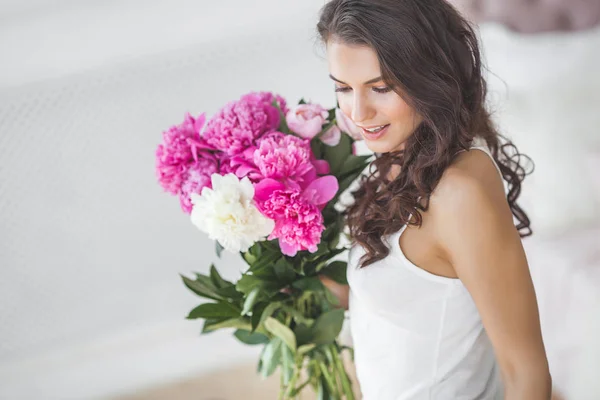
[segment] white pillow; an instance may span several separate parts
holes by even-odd
[[[536,171],[524,181],[522,194],[520,202],[531,219],[535,234],[554,236],[579,227],[598,224],[600,204],[593,181],[596,174],[589,161],[590,154],[600,148],[600,51],[600,28],[584,32],[523,35],[511,32],[496,24],[486,24],[481,27],[481,38],[483,51],[489,71],[490,106],[495,112],[494,117],[502,133],[513,141],[520,151],[530,156],[536,165]]]

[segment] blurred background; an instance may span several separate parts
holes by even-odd
[[[227,102],[249,91],[264,90],[280,93],[293,105],[302,97],[330,108],[336,104],[323,49],[316,40],[315,23],[324,0],[191,1],[0,0],[0,399],[276,399],[278,377],[263,381],[253,374],[260,348],[240,345],[228,331],[199,336],[202,323],[183,319],[200,301],[182,285],[179,275],[206,271],[214,261],[227,279],[237,279],[244,265],[232,254],[217,260],[213,245],[182,213],[177,199],[162,192],[154,176],[154,152],[164,129],[183,120],[185,112],[211,115]],[[600,0],[452,1],[480,27],[483,53],[489,72],[489,105],[502,132],[537,163],[535,173],[525,180],[521,203],[532,220],[534,236],[524,240],[538,296],[544,335],[554,382],[566,399],[600,399],[600,121]]]

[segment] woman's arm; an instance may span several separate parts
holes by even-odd
[[[431,200],[430,207],[435,220],[438,243],[442,252],[454,268],[457,275],[468,289],[476,304],[500,365],[507,400],[546,400],[551,398],[551,378],[541,333],[536,297],[521,239],[513,223],[513,217],[505,197],[501,181],[495,170],[488,168],[487,179],[481,170],[471,173],[464,169],[457,168],[447,171]],[[496,174],[495,178],[490,179],[490,173]],[[494,168],[490,163],[486,167]]]
[[[319,275],[319,278],[324,285],[332,292],[339,302],[338,307],[348,311],[349,301],[349,285],[345,284],[340,284],[329,278],[323,275]]]

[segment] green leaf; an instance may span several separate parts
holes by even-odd
[[[209,328],[214,325],[222,322],[228,320],[228,318],[222,319],[224,318],[209,318],[204,320],[203,328],[201,332],[201,334],[206,334],[211,332],[214,331]]]
[[[273,374],[277,367],[281,361],[281,345],[284,343],[278,337],[274,337],[265,347],[261,356],[261,361],[260,365],[261,371],[261,375],[265,378]]]
[[[277,259],[281,257],[281,253],[277,252],[265,251],[250,267],[250,271],[254,272],[266,268],[264,267],[272,266],[277,260]]]
[[[331,249],[325,254],[321,256],[314,260],[314,264],[319,264],[324,262],[328,262],[330,260],[334,257],[342,253],[347,250],[345,247],[341,247],[343,248],[337,248]]]
[[[287,313],[298,323],[302,323],[307,325],[310,326],[314,323],[314,320],[310,318],[305,316],[297,309],[291,306],[289,306],[284,304],[280,306],[282,310]]]
[[[258,302],[254,307],[252,311],[251,324],[252,328],[252,332],[254,332],[259,325],[265,308],[270,304],[266,302]]]
[[[332,175],[339,176],[342,167],[348,156],[352,154],[352,139],[347,135],[342,135],[339,143],[335,146],[325,146],[323,149],[323,158],[329,162],[331,173]]]
[[[265,321],[265,328],[273,334],[278,337],[282,339],[285,343],[292,351],[296,351],[296,338],[293,332],[290,328],[286,326],[276,319],[269,316]]]
[[[244,294],[238,291],[237,291],[235,286],[233,283],[221,288],[219,288],[215,291],[218,295],[225,299],[229,299],[237,303],[239,300],[243,299]]]
[[[260,287],[255,287],[248,295],[245,300],[243,308],[241,314],[244,315],[248,314],[258,300],[260,292]]]
[[[292,283],[292,287],[305,291],[322,291],[324,287],[322,283],[318,277],[312,276],[313,277],[308,277],[300,279]]]
[[[252,333],[245,330],[239,329],[235,331],[234,336],[241,342],[245,344],[250,345],[264,344],[269,342],[269,338],[265,335],[261,333],[256,332]]]
[[[335,236],[332,238],[328,240],[330,240],[329,243],[330,248],[334,249],[335,248],[339,245],[340,236],[341,230],[341,226],[339,230],[335,232]]]
[[[210,299],[216,300],[220,300],[223,298],[216,293],[216,289],[210,280],[211,279],[200,274],[196,274],[199,278],[202,277],[207,278],[200,280],[192,280],[188,278],[183,275],[180,275],[186,287],[192,291],[199,296]]]
[[[332,121],[335,120],[336,124],[337,122],[335,115],[335,112],[336,108],[332,108],[328,110],[328,120]]]
[[[274,265],[274,271],[279,281],[281,281],[284,285],[288,284],[293,281],[296,277],[296,273],[292,265],[282,256]]]
[[[247,296],[254,289],[258,287],[265,291],[267,295],[272,295],[285,285],[275,282],[262,279],[253,275],[246,274],[241,277],[236,284],[236,288],[238,291],[243,293]]]
[[[285,115],[284,114],[280,107],[279,103],[274,99],[272,103],[270,104],[273,106],[278,110],[280,118],[279,131],[285,133],[289,134],[291,132],[287,124]]]
[[[204,284],[205,285],[214,289],[216,289],[216,288],[212,282],[212,281],[209,275],[204,274],[196,272],[194,273],[195,277],[195,280]]]
[[[302,346],[308,344],[310,341],[312,336],[312,332],[311,327],[307,325],[302,323],[298,323],[294,328],[294,332],[296,337],[297,343],[297,345]]]
[[[342,261],[334,261],[321,270],[320,273],[330,278],[336,282],[342,284],[348,284],[346,275],[347,267],[347,263]]]
[[[247,295],[255,288],[260,286],[263,281],[259,278],[249,274],[244,274],[238,281],[236,284],[236,290],[243,293]]]
[[[300,105],[302,104],[306,104],[306,100],[305,102],[304,98],[302,98],[300,99],[298,104]]]
[[[259,321],[257,325],[257,326],[261,326],[259,325],[262,324],[270,317],[275,313],[275,311],[281,307],[281,304],[277,302],[272,302],[266,306],[262,313]]]
[[[341,331],[344,319],[344,309],[334,309],[323,314],[317,318],[311,329],[311,342],[318,344],[330,344],[335,340]]]
[[[218,303],[205,303],[198,306],[191,311],[187,317],[187,319],[210,318],[225,318],[240,317],[240,310],[236,307],[230,303],[226,302],[220,302]]]
[[[305,259],[309,261],[314,261],[318,259],[320,257],[328,253],[329,253],[330,250],[327,242],[322,240],[318,245],[317,247],[317,251],[314,253],[309,253]],[[325,230],[324,233],[325,235]]]
[[[338,181],[338,191],[335,198],[331,201],[336,202],[337,202],[337,200],[341,194],[345,192],[358,177],[359,174],[353,174],[351,175],[346,177]]]
[[[233,284],[230,282],[226,280],[224,280],[218,272],[214,264],[211,264],[210,271],[210,277],[211,281],[215,288],[219,289]]]
[[[243,252],[243,257],[246,262],[248,265],[252,265],[255,261],[256,263],[257,257],[248,251],[244,253]]]
[[[208,320],[205,322],[202,333],[205,333],[219,329],[228,328],[233,328],[246,330],[250,331],[251,327],[249,319],[239,317],[241,318],[232,318],[225,320],[221,320],[211,321],[211,323],[208,323]]]
[[[215,240],[215,250],[218,257],[221,258],[222,250],[223,252],[224,248],[219,242]]]
[[[368,164],[368,160],[373,156],[369,155],[357,156],[351,154],[347,157],[342,166],[340,172],[340,176],[348,175],[348,174],[352,173],[361,172]]]
[[[265,247],[262,252],[262,255],[250,266],[249,270],[254,276],[262,279],[268,281],[276,281],[278,280],[277,276],[275,272],[274,266],[278,259],[281,258],[281,252],[278,250],[274,251],[269,249]]]
[[[290,348],[286,345],[281,345],[282,370],[283,382],[287,386],[291,379],[294,373],[294,356]]]
[[[298,349],[298,352],[301,356],[302,355],[306,354],[312,350],[316,347],[316,344],[312,343],[311,343],[300,346]]]
[[[282,253],[281,252],[278,239],[274,239],[272,240],[267,240],[259,242],[266,252],[273,252],[278,254]]]
[[[327,242],[331,241],[335,236],[339,236],[342,227],[338,220],[334,222],[329,224],[325,223],[327,227],[324,231],[322,235],[322,243],[326,244],[325,248],[327,249],[336,247]],[[319,249],[315,252],[318,253]],[[323,254],[322,252],[319,256]]]
[[[312,152],[318,160],[323,158],[323,152],[326,145],[320,140],[318,139],[313,138],[310,143]]]
[[[251,267],[250,270],[253,276],[263,281],[273,282],[277,281],[277,277],[275,272],[273,262],[267,265],[263,265],[258,268]]]

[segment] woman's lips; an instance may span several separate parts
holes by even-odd
[[[388,129],[390,125],[391,124],[387,124],[383,129],[377,132],[370,132],[366,130],[363,128],[361,128],[363,136],[368,140],[375,140],[379,138],[385,134]]]

